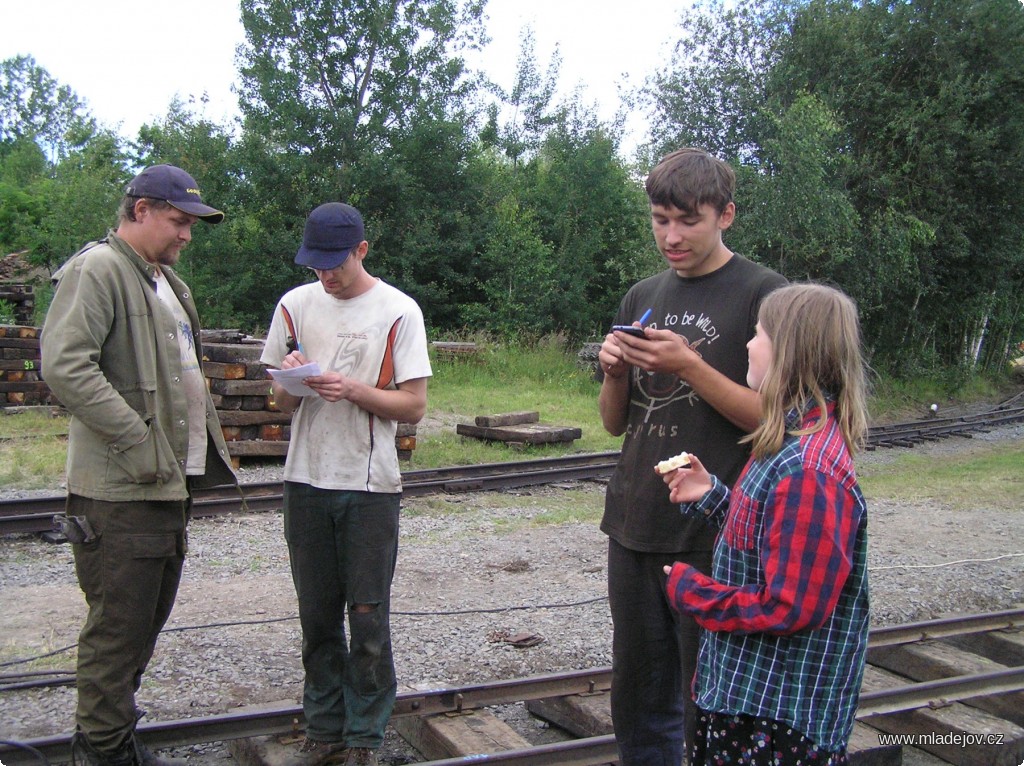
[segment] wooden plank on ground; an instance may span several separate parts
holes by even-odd
[[[203,329],[201,332],[201,342],[205,345],[209,343],[218,343],[222,344],[227,343],[236,343],[242,341],[245,335],[240,329]]]
[[[40,361],[37,357],[33,359],[9,360],[0,360],[0,370],[39,370],[40,366]]]
[[[209,345],[203,344],[203,351],[204,361],[210,361],[228,363],[239,363],[258,362],[263,352],[263,342],[257,343],[221,344],[214,343]]]
[[[0,338],[39,338],[41,328],[18,325],[0,325]]]
[[[37,360],[41,357],[39,348],[18,348],[0,345],[0,356],[6,360]]]
[[[533,444],[570,442],[580,438],[582,434],[581,429],[571,427],[534,424],[527,424],[495,428],[483,428],[468,424],[457,424],[456,429],[457,434],[481,439],[511,443]]]
[[[0,347],[5,348],[33,349],[37,351],[40,349],[40,340],[36,337],[4,337],[0,339]]]
[[[880,731],[857,721],[854,727],[847,749],[850,766],[902,766],[902,747],[898,745],[881,745],[879,738]]]
[[[942,641],[927,641],[871,650],[868,654],[868,661],[874,665],[918,681],[925,681],[1006,670],[1007,666],[975,653],[964,650]],[[990,695],[962,700],[963,704],[975,707],[1024,727],[1024,692],[1008,692],[997,695]]]
[[[0,392],[4,393],[17,392],[26,392],[49,393],[49,386],[43,381],[36,380],[34,381],[0,381]]]
[[[951,643],[963,649],[977,653],[1003,665],[1010,667],[1024,666],[1024,630],[1002,630],[971,634],[950,639]]]
[[[211,379],[210,384],[211,392],[227,396],[269,396],[271,384],[270,380],[255,380],[233,379],[229,380]]]
[[[952,703],[942,707],[928,708],[868,717],[863,722],[888,734],[910,735],[916,738],[914,746],[957,766],[1018,766],[1024,759],[1024,729],[1009,721],[960,703]],[[903,677],[870,665],[866,669],[862,689],[867,692],[907,685],[909,681]],[[1001,744],[982,745],[978,744],[964,745],[966,735],[973,737],[990,735],[1000,738]]]
[[[476,709],[463,713],[416,717],[412,716],[392,718],[391,724],[409,744],[430,760],[478,755],[531,747],[529,743],[510,727],[485,709]]]
[[[532,700],[526,702],[527,711],[554,724],[578,737],[589,737],[605,735],[613,733],[610,705],[610,693],[603,693],[573,695]]]
[[[490,428],[535,423],[539,423],[539,412],[528,411],[499,414],[485,415],[475,417],[474,422],[477,427]]]

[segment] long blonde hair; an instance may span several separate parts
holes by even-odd
[[[787,432],[786,415],[794,410],[802,414],[817,406],[824,412],[827,397],[835,400],[835,416],[843,438],[850,450],[863,448],[867,433],[867,367],[862,357],[860,327],[855,302],[839,290],[820,284],[803,283],[787,285],[770,293],[760,304],[758,321],[772,343],[771,361],[760,389],[763,417],[761,425],[743,441],[751,441],[754,457],[762,458],[779,452]],[[824,427],[823,418],[809,428],[789,431],[794,435],[813,433]]]

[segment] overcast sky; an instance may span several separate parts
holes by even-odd
[[[103,124],[133,138],[141,124],[163,117],[172,98],[210,97],[204,115],[220,123],[236,114],[234,50],[243,39],[237,0],[178,0],[172,3],[142,3],[123,0],[0,0],[0,60],[27,53],[61,83],[70,86]],[[565,92],[582,83],[585,101],[598,104],[600,117],[610,120],[619,105],[616,85],[627,77],[636,86],[665,62],[684,0],[488,0],[488,33],[492,39],[482,63],[492,79],[507,88],[512,84],[523,26],[533,25],[538,63],[543,72],[557,43],[563,59],[560,81]],[[636,134],[643,127],[633,120],[629,128]]]

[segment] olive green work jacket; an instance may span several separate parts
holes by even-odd
[[[176,322],[157,297],[154,266],[144,259],[112,231],[106,239],[86,245],[55,273],[56,288],[41,334],[42,377],[71,415],[67,465],[67,492],[106,501],[184,500],[188,495],[185,474],[189,437],[188,416]],[[237,484],[214,405],[208,391],[206,395],[207,455],[205,475],[192,477],[191,487]],[[202,360],[198,314],[188,286],[166,265],[161,270],[190,318],[198,360]]]

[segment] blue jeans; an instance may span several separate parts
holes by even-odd
[[[303,701],[307,737],[324,742],[341,742],[350,747],[379,748],[394,705],[397,689],[390,631],[390,591],[397,558],[400,501],[401,495],[357,491],[325,490],[299,483],[284,483],[284,526],[303,637],[302,657],[305,674]],[[346,638],[346,606],[349,632]]]
[[[696,722],[691,686],[696,667],[699,627],[694,620],[671,609],[665,593],[666,576],[662,567],[675,561],[685,561],[705,572],[710,572],[711,552],[655,553],[632,551],[609,539],[608,560],[609,603],[613,622],[613,668],[611,694],[611,712],[621,766],[680,766],[686,749],[685,740],[692,741]]]

